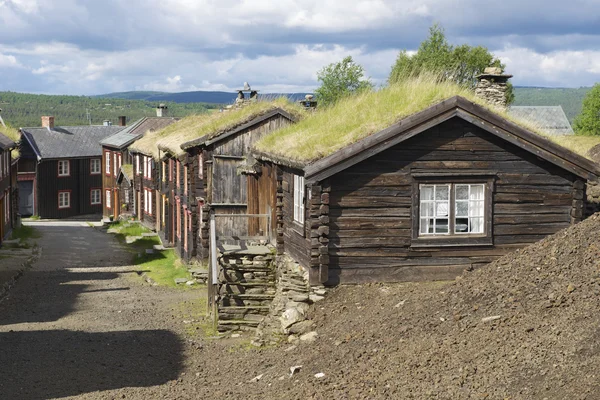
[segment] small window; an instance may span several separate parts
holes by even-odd
[[[106,208],[112,208],[111,202],[112,196],[111,197],[111,192],[110,190],[106,190],[105,193],[106,198],[105,200]]]
[[[114,152],[113,155],[113,164],[114,162],[113,176],[115,176],[117,175],[118,165],[118,156],[116,152]]]
[[[110,152],[106,151],[105,154],[105,173],[106,175],[110,175],[111,173],[111,157]]]
[[[181,164],[179,160],[176,163],[176,185],[179,189],[180,186],[181,172]]]
[[[446,184],[419,184],[419,237],[436,236],[481,235],[486,234],[486,183],[450,183]]]
[[[94,175],[95,174],[100,174],[101,172],[101,159],[91,159],[90,162],[90,174]]]
[[[203,155],[201,152],[198,156],[198,177],[201,179],[203,179]]]
[[[188,167],[186,164],[184,167],[184,180],[183,178],[184,184],[184,193],[187,194],[188,192],[188,181],[187,176],[188,178]]]
[[[153,192],[152,190],[148,190],[148,214],[152,215],[153,214],[152,210],[153,212],[152,202],[153,204]]]
[[[61,191],[59,192],[58,193],[58,207],[59,209],[63,209],[70,208],[70,194],[72,194],[68,191]]]
[[[69,176],[70,174],[70,164],[69,160],[59,160],[58,163],[58,175],[59,177],[64,176]]]
[[[139,154],[136,154],[135,157],[136,163],[135,172],[136,170],[136,175],[140,175],[140,158]]]
[[[124,199],[125,203],[129,203],[130,199],[129,201],[129,190],[130,189],[126,188],[124,190]]]
[[[146,162],[146,167],[145,172],[146,170],[145,176],[147,179],[151,179],[152,175],[152,159],[151,157],[147,157],[145,158]]]
[[[305,220],[304,205],[304,177],[300,176],[294,175],[294,196],[293,194],[294,202],[294,221],[303,224]]]
[[[169,181],[172,182],[173,180],[173,160],[171,159],[169,159]]]
[[[101,204],[101,190],[99,189],[92,189],[90,193],[90,201],[91,205],[97,205]]]
[[[166,181],[167,161],[163,161],[161,167],[161,181],[164,182]]]

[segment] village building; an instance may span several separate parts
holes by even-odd
[[[17,166],[18,158],[19,154],[17,149],[17,144],[7,135],[11,134],[12,138],[16,136],[16,132],[8,132],[9,129],[0,127],[0,244],[6,239],[17,223],[18,205]]]
[[[102,126],[55,126],[53,116],[43,116],[42,127],[22,128],[21,133],[19,168],[19,190],[21,198],[33,200],[20,203],[20,213],[25,216],[34,215],[44,218],[64,218],[82,215],[102,214],[102,149],[100,141],[124,129],[124,126],[113,126],[109,124]]]
[[[171,118],[167,116],[167,107],[161,104],[157,109],[157,117],[145,117],[135,122],[121,131],[101,141],[102,149],[102,172],[103,216],[116,218],[120,215],[122,211],[129,212],[129,207],[126,205],[131,203],[133,208],[135,203],[135,196],[128,190],[119,191],[120,185],[117,181],[122,165],[132,165],[133,161],[129,153],[128,148],[131,144],[140,138],[146,133],[159,130],[177,121],[177,118]],[[125,117],[119,117],[119,125],[125,126]]]
[[[498,91],[491,83],[503,80],[486,73],[486,88],[493,92],[498,108],[491,107],[468,91],[450,85],[428,82],[410,82],[344,101],[260,140],[252,153],[259,161],[254,180],[259,192],[272,192],[271,196],[249,196],[248,210],[277,209],[277,253],[290,256],[309,273],[310,283],[330,285],[359,282],[452,279],[463,271],[478,267],[516,249],[531,244],[585,218],[586,182],[597,179],[600,171],[595,163],[562,147],[516,123],[498,102]]]

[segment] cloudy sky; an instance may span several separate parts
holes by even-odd
[[[600,81],[600,0],[505,0],[499,3],[480,0],[28,0],[0,0],[0,89],[35,93],[88,95],[129,90],[185,91],[198,90],[233,90],[246,81],[263,92],[299,92],[312,90],[317,86],[316,72],[325,65],[349,55],[365,67],[368,75],[377,83],[384,82],[400,49],[414,50],[428,34],[428,28],[436,22],[442,25],[450,42],[456,44],[484,45],[504,61],[515,85],[562,87],[590,86]]]

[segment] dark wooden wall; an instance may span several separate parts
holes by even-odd
[[[310,233],[308,221],[305,213],[305,224],[303,226],[294,221],[293,199],[294,187],[293,188],[294,180],[293,175],[302,173],[292,169],[281,167],[282,171],[281,180],[283,199],[283,229],[284,251],[288,253],[302,265],[307,267],[310,263]]]
[[[52,160],[43,161],[38,164],[37,177],[37,196],[36,196],[38,215],[42,218],[63,218],[80,215],[91,214],[100,214],[102,211],[102,204],[91,206],[91,188],[102,189],[102,179],[101,175],[90,175],[90,159],[99,157],[91,157],[89,158],[82,158],[70,159],[70,176],[66,177],[58,177],[58,160]],[[64,209],[58,209],[58,192],[64,190],[71,190],[71,196],[70,208]]]
[[[323,183],[330,188],[329,283],[371,281],[390,281],[452,278],[465,269],[485,264],[514,249],[535,242],[568,226],[580,216],[577,211],[581,197],[580,183],[575,176],[456,117],[335,175]],[[438,173],[472,174],[479,172],[493,175],[493,245],[478,247],[443,247],[421,248],[411,247],[411,213],[414,176],[420,173]],[[285,249],[293,254],[299,251],[298,236],[291,235]],[[291,196],[286,192],[285,204],[293,204]],[[286,208],[286,216],[292,211]]]

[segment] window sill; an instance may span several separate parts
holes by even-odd
[[[299,222],[295,220],[293,220],[291,226],[291,230],[297,234],[305,238],[304,225]]]
[[[430,237],[414,239],[412,241],[410,247],[415,249],[424,248],[456,247],[470,247],[493,246],[493,237],[481,236],[457,237]]]

